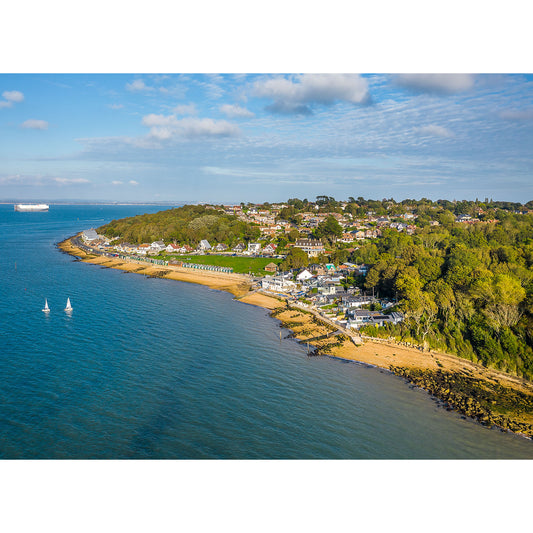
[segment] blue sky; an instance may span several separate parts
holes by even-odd
[[[11,199],[138,201],[240,202],[281,201],[293,197],[313,199],[322,193],[339,199],[362,196],[369,198],[493,199],[525,202],[533,198],[533,76],[518,74],[407,74],[212,74],[0,74],[0,200]]]

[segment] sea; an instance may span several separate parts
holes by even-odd
[[[325,356],[311,357],[265,309],[235,301],[232,295],[203,286],[127,273],[78,261],[57,249],[57,243],[82,230],[98,227],[111,220],[169,208],[155,205],[51,205],[49,212],[16,213],[11,205],[0,205],[0,459],[532,459],[533,441],[486,427],[442,408],[427,394],[386,371]],[[73,313],[63,311],[68,297],[72,301]],[[48,315],[42,312],[46,298],[51,311]]]

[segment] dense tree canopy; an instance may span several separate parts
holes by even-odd
[[[533,217],[509,212],[499,222],[469,225],[456,223],[444,212],[441,219],[445,224],[419,229],[413,236],[384,229],[383,237],[375,242],[365,244],[353,253],[351,261],[372,265],[365,279],[364,289],[373,289],[381,296],[387,296],[397,300],[397,308],[405,313],[406,320],[403,324],[386,328],[388,333],[426,343],[437,349],[442,349],[484,364],[533,379]]]
[[[202,239],[206,239],[211,243],[224,243],[230,246],[242,241],[249,242],[257,239],[260,235],[259,226],[239,220],[236,216],[225,215],[222,211],[207,208],[203,206],[186,205],[182,207],[113,221],[99,228],[99,232],[111,237],[119,237],[122,242],[128,242],[136,244],[158,240],[162,240],[168,243],[173,241],[193,245],[197,245]]]

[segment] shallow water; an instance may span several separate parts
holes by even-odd
[[[425,392],[411,388],[402,380],[381,370],[325,357],[307,358],[305,348],[292,339],[279,340],[279,324],[263,309],[234,301],[231,295],[201,286],[141,276],[75,261],[54,246],[69,235],[116,218],[162,209],[154,206],[51,206],[49,213],[15,213],[11,204],[0,206],[0,337],[0,458],[248,458],[364,459],[379,458],[533,458],[533,443],[519,437],[486,428],[436,406]],[[69,296],[74,309],[71,316],[62,311]],[[48,317],[41,311],[46,297],[51,310]]]

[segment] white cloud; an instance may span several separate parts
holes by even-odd
[[[432,125],[423,126],[415,129],[423,135],[438,136],[438,137],[449,138],[454,136],[452,132],[446,128],[438,125],[430,124]]]
[[[454,94],[467,91],[473,87],[476,79],[474,74],[399,74],[394,77],[394,81],[398,85],[417,92],[424,92],[443,95]]]
[[[150,114],[143,117],[142,122],[143,125],[150,127],[168,126],[175,125],[178,121],[174,115],[169,115],[165,116],[165,115]]]
[[[224,80],[222,76],[218,74],[206,74],[205,77],[209,81],[199,81],[198,85],[204,89],[208,98],[213,100],[220,98],[224,95],[225,91],[223,84]]]
[[[190,103],[192,104],[182,104],[175,107],[173,111],[177,114],[180,115],[194,115],[198,112],[194,103]]]
[[[239,130],[237,126],[226,121],[222,120],[215,120],[207,118],[200,119],[186,118],[181,120],[179,125],[184,135],[188,137],[193,136],[230,136],[238,134]]]
[[[154,90],[154,88],[146,85],[143,80],[139,79],[138,79],[126,84],[126,89],[130,91],[136,92],[137,91],[150,91]]]
[[[253,85],[252,92],[255,97],[269,98],[274,101],[267,109],[274,112],[283,113],[310,114],[311,110],[308,106],[314,104],[331,105],[339,101],[357,104],[364,104],[370,101],[367,81],[363,78],[356,74],[304,74],[292,77],[288,79],[284,77],[277,77],[256,81]]]
[[[150,127],[150,136],[161,140],[165,140],[175,136],[188,138],[199,137],[219,137],[236,135],[240,132],[237,126],[224,120],[215,120],[207,118],[202,119],[189,117],[181,119],[177,119],[175,115],[161,115],[151,114],[143,117],[142,121],[143,125]]]
[[[237,105],[225,104],[219,108],[222,113],[231,118],[246,118],[253,117],[255,113],[253,113],[247,109]]]
[[[111,109],[116,110],[121,109],[125,106],[121,104],[110,104],[107,106]]]
[[[30,129],[47,130],[49,125],[47,121],[35,119],[29,119],[23,123],[22,122],[21,127],[25,129]]]
[[[19,91],[4,91],[2,94],[3,98],[8,101],[18,103],[22,102],[24,99],[24,94]]]
[[[53,182],[54,181],[60,184],[70,185],[71,184],[79,184],[90,183],[90,180],[89,180],[82,178],[53,178]]]
[[[0,109],[5,108],[9,108],[13,107],[13,103],[19,103],[24,100],[24,96],[22,92],[18,91],[5,91],[1,94],[5,101],[0,101]]]
[[[112,185],[117,186],[125,185],[125,182],[121,180],[113,180],[111,183]],[[134,180],[131,180],[127,182],[127,184],[132,185],[138,185],[138,182]]]

